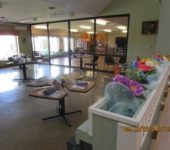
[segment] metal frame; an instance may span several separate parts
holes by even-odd
[[[33,25],[46,24],[47,26],[47,31],[48,35],[47,35],[48,40],[49,54],[49,64],[51,65],[50,51],[49,34],[49,24],[54,23],[62,23],[67,22],[68,24],[68,37],[70,40],[71,34],[70,30],[71,26],[71,21],[79,21],[83,20],[94,19],[94,28],[93,45],[93,55],[95,55],[96,53],[95,49],[96,47],[96,19],[111,18],[116,17],[114,18],[119,17],[128,17],[127,30],[128,31],[127,34],[127,42],[126,47],[125,56],[124,56],[127,61],[127,51],[128,43],[129,31],[130,15],[131,14],[122,14],[120,15],[111,15],[91,17],[84,18],[80,18],[65,20],[56,21],[46,22],[42,22],[31,24],[30,25],[30,31],[31,33],[31,28]],[[69,68],[76,68],[75,66],[71,66],[71,61],[70,50],[71,44],[69,39],[68,41],[69,57],[69,64],[68,66],[64,65],[51,64],[53,65],[67,67],[69,66]],[[100,56],[107,56],[104,54],[98,54]],[[107,72],[108,71],[100,70],[103,72]],[[32,38],[32,32],[31,34],[31,40]],[[32,44],[32,39],[31,41],[31,46]],[[33,53],[33,48],[32,50],[32,55]],[[108,55],[111,56],[113,55]],[[114,54],[113,56],[115,56]]]

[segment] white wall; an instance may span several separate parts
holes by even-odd
[[[130,14],[130,27],[129,31],[128,48],[127,56],[128,60],[129,60],[136,57],[137,56],[145,57],[149,57],[154,55],[156,50],[156,43],[157,35],[143,35],[141,34],[142,24],[143,21],[148,21],[159,20],[159,16],[160,4],[158,1],[159,0],[113,0],[111,4],[106,8],[105,9],[100,15],[115,15],[126,14]]]
[[[170,28],[169,30],[170,26],[170,0],[162,0],[161,4],[160,13],[160,19],[159,28],[157,42],[157,50],[158,50],[163,54],[168,54],[169,56],[170,52]]]

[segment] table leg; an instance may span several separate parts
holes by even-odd
[[[22,67],[23,73],[23,79],[13,79],[17,81],[17,80],[21,81],[18,83],[19,86],[26,82],[26,81],[31,80],[35,80],[33,79],[28,79],[27,76],[26,67],[25,63],[21,64],[20,65],[21,69]]]
[[[83,70],[83,59],[84,58],[80,57],[80,70]]]
[[[71,126],[71,125],[68,120],[67,120],[65,116],[77,113],[81,113],[83,111],[79,110],[71,112],[65,113],[65,98],[64,98],[60,100],[59,101],[59,115],[56,115],[44,118],[41,120],[47,120],[56,118],[61,117],[63,118],[66,123],[67,123],[70,128]]]
[[[26,80],[27,80],[26,68],[25,64],[22,64],[23,72],[23,79]]]

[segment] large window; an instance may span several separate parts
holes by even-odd
[[[18,36],[10,35],[0,35],[0,59],[3,60],[7,60],[9,56],[10,57],[14,55],[19,55],[19,49],[18,40]]]
[[[49,51],[48,38],[47,25],[45,24],[40,24],[36,25],[33,25],[31,28],[32,38],[33,54],[34,59],[39,61],[40,59],[40,62],[44,63],[48,63],[49,61]]]
[[[50,23],[49,26],[49,34],[50,46],[50,50],[51,64],[53,64],[69,66],[69,57],[68,40],[68,23],[66,22],[58,22],[56,23]]]
[[[33,50],[43,54],[48,54],[48,40],[47,42],[48,38],[45,36],[34,36],[32,40],[33,40]]]
[[[67,52],[68,52],[68,37],[64,37],[63,39],[64,43],[64,51]],[[74,48],[74,39],[72,38],[70,38],[70,43],[71,49],[73,52]]]
[[[50,37],[50,51],[51,53],[55,52],[59,52],[59,46],[60,48],[59,43],[59,37]]]
[[[98,59],[98,65],[97,70],[112,71],[114,70],[114,64],[121,63],[125,63],[126,61],[127,50],[128,26],[129,15],[125,15],[113,16],[105,16],[93,18],[76,20],[75,19],[66,21],[58,21],[46,24],[40,24],[32,25],[33,48],[35,55],[41,51],[48,53],[48,59],[51,64],[55,64],[57,65],[78,67],[82,66],[86,68],[90,68],[86,62],[92,61],[95,55],[99,56]],[[35,57],[39,58],[39,56]]]

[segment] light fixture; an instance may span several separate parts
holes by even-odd
[[[78,32],[78,29],[70,29],[71,32]]]
[[[37,21],[37,18],[30,18],[26,19],[23,19],[18,22],[22,23],[27,23],[35,21]]]
[[[45,25],[35,25],[34,28],[43,29],[47,29],[47,26]]]
[[[110,29],[105,29],[102,31],[107,32],[112,32],[112,30]]]
[[[126,33],[127,33],[127,30],[124,30],[121,32]]]
[[[88,31],[87,34],[94,34],[94,32],[92,31]]]
[[[115,27],[122,30],[126,30],[128,28],[126,26],[120,25]]]
[[[83,29],[91,29],[93,27],[85,25],[80,25],[79,27]]]
[[[107,23],[107,21],[102,19],[96,19],[96,24],[102,25],[106,25]],[[94,23],[94,20],[91,21]]]

